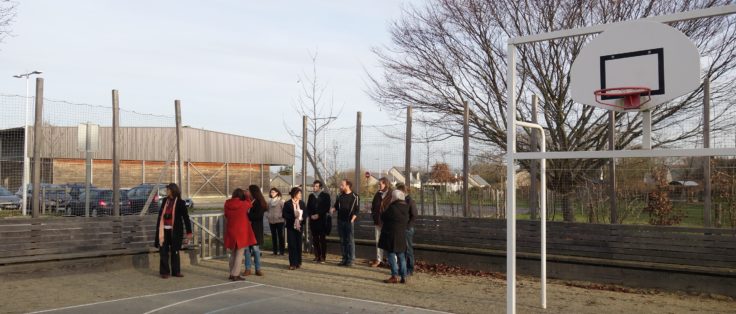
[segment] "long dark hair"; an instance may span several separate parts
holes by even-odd
[[[232,194],[232,198],[236,198],[241,200],[242,201],[246,200],[246,198],[244,190],[240,188],[236,188],[233,192]]]
[[[267,203],[260,189],[257,185],[249,185],[248,189],[251,195],[254,199],[256,201],[261,205],[261,208],[267,208]]]
[[[181,192],[177,184],[173,183],[171,183],[166,186],[167,187],[165,188],[172,192],[171,193],[172,198],[179,199],[181,198]]]

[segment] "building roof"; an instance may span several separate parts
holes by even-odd
[[[490,184],[484,179],[479,175],[470,175],[470,179],[475,181],[478,185],[479,187],[483,187],[490,186]]]
[[[182,156],[183,161],[251,164],[290,165],[294,164],[295,145],[206,130],[183,127]],[[120,127],[120,160],[174,161],[176,156],[176,135],[174,127]],[[84,159],[84,153],[78,150],[77,127],[45,126],[43,130],[45,139],[41,150],[42,158],[57,158]],[[17,149],[2,149],[3,157],[22,157],[23,128],[0,129],[0,135],[4,148],[8,145],[19,146]],[[93,159],[112,159],[112,128],[101,126],[99,130],[99,150],[93,154]],[[33,150],[33,128],[29,128],[29,155]],[[8,152],[18,154],[18,156],[9,156]]]

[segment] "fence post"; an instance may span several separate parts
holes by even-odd
[[[610,224],[617,224],[618,222],[616,183],[616,172],[615,159],[611,158],[609,161],[609,188],[610,210]],[[616,122],[615,111],[610,110],[609,113],[609,124],[608,145],[608,149],[612,151],[615,150],[615,126]]]
[[[117,90],[112,90],[113,119],[112,124],[112,140],[113,180],[112,184],[113,194],[112,203],[113,201],[113,216],[120,216],[120,168],[119,143],[119,94]]]
[[[303,192],[303,198],[306,192],[307,176],[307,148],[308,142],[307,136],[308,120],[307,116],[303,116],[302,138],[301,165],[301,170],[302,176],[300,184],[301,184],[301,188]]]
[[[535,221],[537,218],[537,212],[539,201],[537,188],[539,184],[538,177],[539,171],[537,160],[530,160],[530,179],[531,179],[529,203],[530,219]],[[531,120],[532,123],[537,124],[538,122],[537,116],[538,110],[538,96],[535,94],[532,95]],[[538,148],[537,132],[533,131],[532,130],[530,142],[531,146],[530,149],[532,152],[536,152]],[[541,189],[545,187],[538,187]]]
[[[704,179],[704,210],[703,214],[705,227],[712,227],[712,209],[711,170],[710,157],[703,157],[704,165],[703,163]],[[704,97],[703,120],[703,145],[705,149],[710,148],[710,78],[706,77],[704,84]]]
[[[360,196],[360,187],[361,161],[361,157],[362,121],[362,112],[358,111],[356,118],[356,134],[355,157],[355,178],[354,191],[356,195]]]
[[[43,139],[42,125],[43,121],[43,100],[44,78],[36,78],[35,109],[34,136],[33,157],[32,200],[32,218],[39,218],[39,210],[41,205],[40,200],[41,172],[41,151]]]
[[[175,115],[176,131],[177,149],[177,166],[176,179],[180,187],[181,192],[182,178],[183,159],[182,156],[182,147],[183,137],[182,130],[181,113],[180,100],[175,100]],[[189,197],[188,195],[184,195],[183,198]]]
[[[467,101],[464,101],[463,129],[463,186],[462,199],[463,203],[462,208],[463,217],[468,217],[470,212],[469,185],[469,175],[470,171],[469,158],[469,105]]]
[[[437,193],[436,188],[433,187],[432,190],[433,208],[433,216],[437,216],[437,209],[438,205],[437,200]]]
[[[405,174],[404,172],[405,179],[405,183],[407,191],[411,191],[411,173],[412,175],[411,166],[411,151],[412,129],[412,106],[410,105],[405,109],[407,110],[406,114],[405,147]]]

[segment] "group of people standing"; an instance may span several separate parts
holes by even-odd
[[[387,178],[380,178],[379,183],[379,189],[372,200],[371,215],[375,226],[376,242],[376,259],[371,263],[371,267],[378,267],[386,260],[391,270],[391,277],[385,280],[386,283],[406,283],[409,276],[413,276],[415,259],[413,249],[413,237],[414,231],[413,224],[417,216],[416,204],[408,194],[408,188],[402,183],[397,184],[396,189],[392,189],[390,183]]]
[[[251,185],[245,190],[238,188],[233,191],[232,197],[224,203],[224,215],[226,220],[225,247],[231,251],[229,262],[229,280],[242,281],[253,272],[258,276],[264,276],[261,267],[261,248],[263,244],[264,215],[271,229],[273,255],[284,255],[288,243],[289,270],[299,269],[302,265],[302,238],[308,221],[314,249],[314,263],[325,263],[327,250],[326,238],[332,230],[332,215],[337,215],[337,229],[340,239],[341,257],[340,266],[351,267],[355,260],[354,224],[360,212],[360,197],[352,191],[353,185],[350,180],[341,180],[340,193],[333,204],[329,192],[325,190],[322,181],[313,181],[312,190],[305,205],[302,199],[302,190],[296,186],[290,190],[288,200],[283,199],[280,191],[273,187],[269,193],[270,198],[267,202],[258,185]],[[378,192],[373,199],[371,211],[376,230],[377,258],[370,266],[378,267],[385,258],[391,267],[391,277],[384,282],[391,283],[405,283],[413,273],[414,263],[412,238],[413,234],[412,223],[417,215],[415,203],[406,194],[407,188],[399,183],[394,191],[386,178],[381,178]],[[179,187],[173,183],[166,186],[167,196],[158,215],[155,245],[160,251],[160,274],[162,278],[182,277],[178,250],[192,238],[192,228],[185,202],[181,199]],[[245,264],[245,270],[241,273],[241,264]]]

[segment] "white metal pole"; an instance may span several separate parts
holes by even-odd
[[[516,114],[515,93],[515,66],[516,62],[515,47],[512,43],[507,46],[507,65],[508,69],[507,84],[507,168],[507,197],[506,208],[507,230],[507,263],[506,267],[507,277],[507,314],[516,314],[516,293],[515,289],[516,283],[516,219],[515,188],[515,179],[514,158],[516,142],[515,119]]]
[[[540,161],[540,189],[541,205],[540,207],[541,211],[540,216],[541,228],[540,232],[541,238],[540,243],[541,241],[541,296],[542,308],[546,310],[547,306],[546,283],[547,275],[546,264],[547,260],[546,239],[546,216],[547,212],[546,203],[546,159],[542,158]],[[546,153],[546,138],[542,129],[541,132],[541,151]]]
[[[23,164],[22,197],[22,215],[25,216],[27,215],[27,191],[29,184],[30,168],[28,152],[28,131],[29,109],[30,108],[29,101],[29,76],[26,76],[26,90],[25,109],[24,132]]]
[[[651,149],[651,127],[652,123],[651,119],[652,115],[651,110],[647,110],[642,112],[642,129],[643,127],[642,136],[642,149],[647,149],[647,150]]]
[[[541,213],[540,224],[541,261],[540,279],[541,277],[541,300],[542,308],[546,309],[546,158],[540,158],[540,192],[541,204],[540,209]],[[543,128],[539,124],[520,121],[515,121],[515,124],[521,126],[532,129],[532,131],[537,130],[541,133],[541,152],[546,153],[546,139]]]

